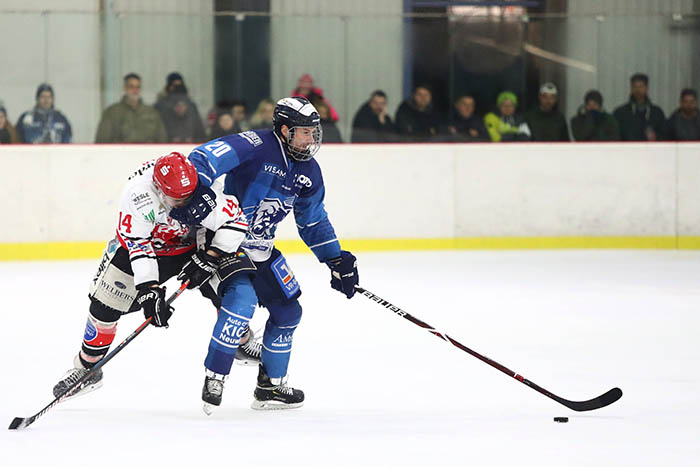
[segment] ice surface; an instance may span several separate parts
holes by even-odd
[[[467,345],[558,395],[573,400],[590,399],[617,385],[626,393],[621,400],[603,410],[575,413],[359,295],[350,301],[328,287],[329,272],[310,255],[288,255],[288,260],[302,284],[304,316],[296,334],[290,369],[290,384],[306,391],[305,407],[284,412],[257,412],[250,409],[256,368],[234,366],[220,409],[210,418],[203,414],[200,401],[204,358],[216,314],[198,293],[188,291],[178,299],[169,330],[149,328],[104,367],[104,388],[56,406],[25,431],[0,430],[0,465],[168,465],[281,466],[418,465],[657,466],[700,466],[700,253],[669,251],[463,251],[459,252],[359,253],[361,285]],[[69,367],[80,344],[87,312],[87,288],[98,261],[0,263],[0,358],[3,382],[0,386],[0,419],[6,428],[14,416],[30,416],[52,401],[51,387]],[[142,314],[132,314],[120,320],[117,343],[142,323]],[[252,327],[262,328],[267,312],[258,309]],[[569,416],[568,424],[553,423],[553,416]]]

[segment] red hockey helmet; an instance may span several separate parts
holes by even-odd
[[[166,196],[176,200],[184,199],[192,195],[197,187],[198,179],[198,175],[194,165],[182,154],[177,152],[173,152],[169,154],[159,157],[156,162],[153,175],[153,181],[157,188]]]

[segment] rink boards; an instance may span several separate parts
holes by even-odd
[[[359,250],[435,249],[582,248],[700,248],[700,143],[456,144],[324,145],[318,156],[326,184],[326,208],[345,248]],[[144,161],[176,149],[187,154],[193,145],[18,145],[0,147],[0,155],[8,177],[0,190],[7,207],[0,236],[0,259],[55,259],[97,257],[114,231],[119,194],[127,177]],[[279,246],[286,251],[305,251],[292,220],[285,220],[278,230]]]

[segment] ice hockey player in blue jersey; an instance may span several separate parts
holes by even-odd
[[[224,193],[234,195],[239,201],[250,226],[241,248],[253,261],[257,269],[250,285],[240,282],[251,276],[237,275],[236,295],[221,289],[231,286],[224,281],[219,287],[222,305],[205,363],[206,374],[202,397],[205,403],[205,412],[210,413],[213,406],[220,406],[223,387],[239,344],[237,336],[246,329],[257,302],[271,313],[263,333],[261,362],[252,407],[259,410],[292,408],[302,406],[304,399],[303,391],[287,386],[287,372],[294,332],[300,321],[303,309],[299,303],[300,287],[284,256],[273,246],[277,225],[292,211],[300,236],[319,260],[328,265],[331,273],[331,287],[352,298],[358,281],[356,258],[350,252],[342,250],[323,204],[325,189],[320,168],[314,157],[321,145],[322,133],[319,114],[307,98],[289,97],[278,101],[274,110],[273,129],[241,132],[210,141],[194,149],[188,156],[198,171],[200,183],[211,185],[219,176],[224,176]],[[207,215],[207,203],[191,203],[192,208],[184,208],[187,222],[196,223],[198,218]]]

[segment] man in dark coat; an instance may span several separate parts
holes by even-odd
[[[665,123],[665,117],[661,108],[651,103],[648,94],[648,76],[641,73],[636,73],[630,79],[631,93],[629,102],[618,107],[613,114],[619,125],[622,141],[655,141],[664,139]]]
[[[552,82],[547,82],[540,87],[538,99],[539,103],[537,107],[526,112],[524,117],[532,133],[532,141],[570,141],[568,129],[566,120],[563,114],[557,109],[558,93],[557,87]]]
[[[387,96],[382,90],[376,90],[371,95],[369,100],[362,105],[353,118],[352,127],[352,137],[351,139],[353,143],[375,143],[395,141],[396,139],[394,126],[390,117],[387,112]]]
[[[396,126],[402,140],[409,141],[428,141],[437,135],[440,121],[433,109],[432,100],[432,94],[430,90],[427,86],[420,85],[415,87],[411,97],[403,102],[399,107],[396,114]]]
[[[458,98],[455,102],[452,116],[450,117],[447,128],[452,141],[471,142],[490,142],[491,140],[484,124],[483,118],[475,114],[475,109],[476,105],[473,97],[469,95],[465,95]]]
[[[589,90],[584,97],[584,104],[579,107],[577,114],[571,120],[571,125],[573,136],[576,141],[620,141],[620,134],[618,124],[614,117],[603,110],[603,98],[601,93],[596,90]]]
[[[697,92],[693,89],[686,88],[682,90],[680,98],[680,106],[669,118],[667,122],[667,139],[675,141],[696,141],[700,140],[700,113],[697,106]]]

